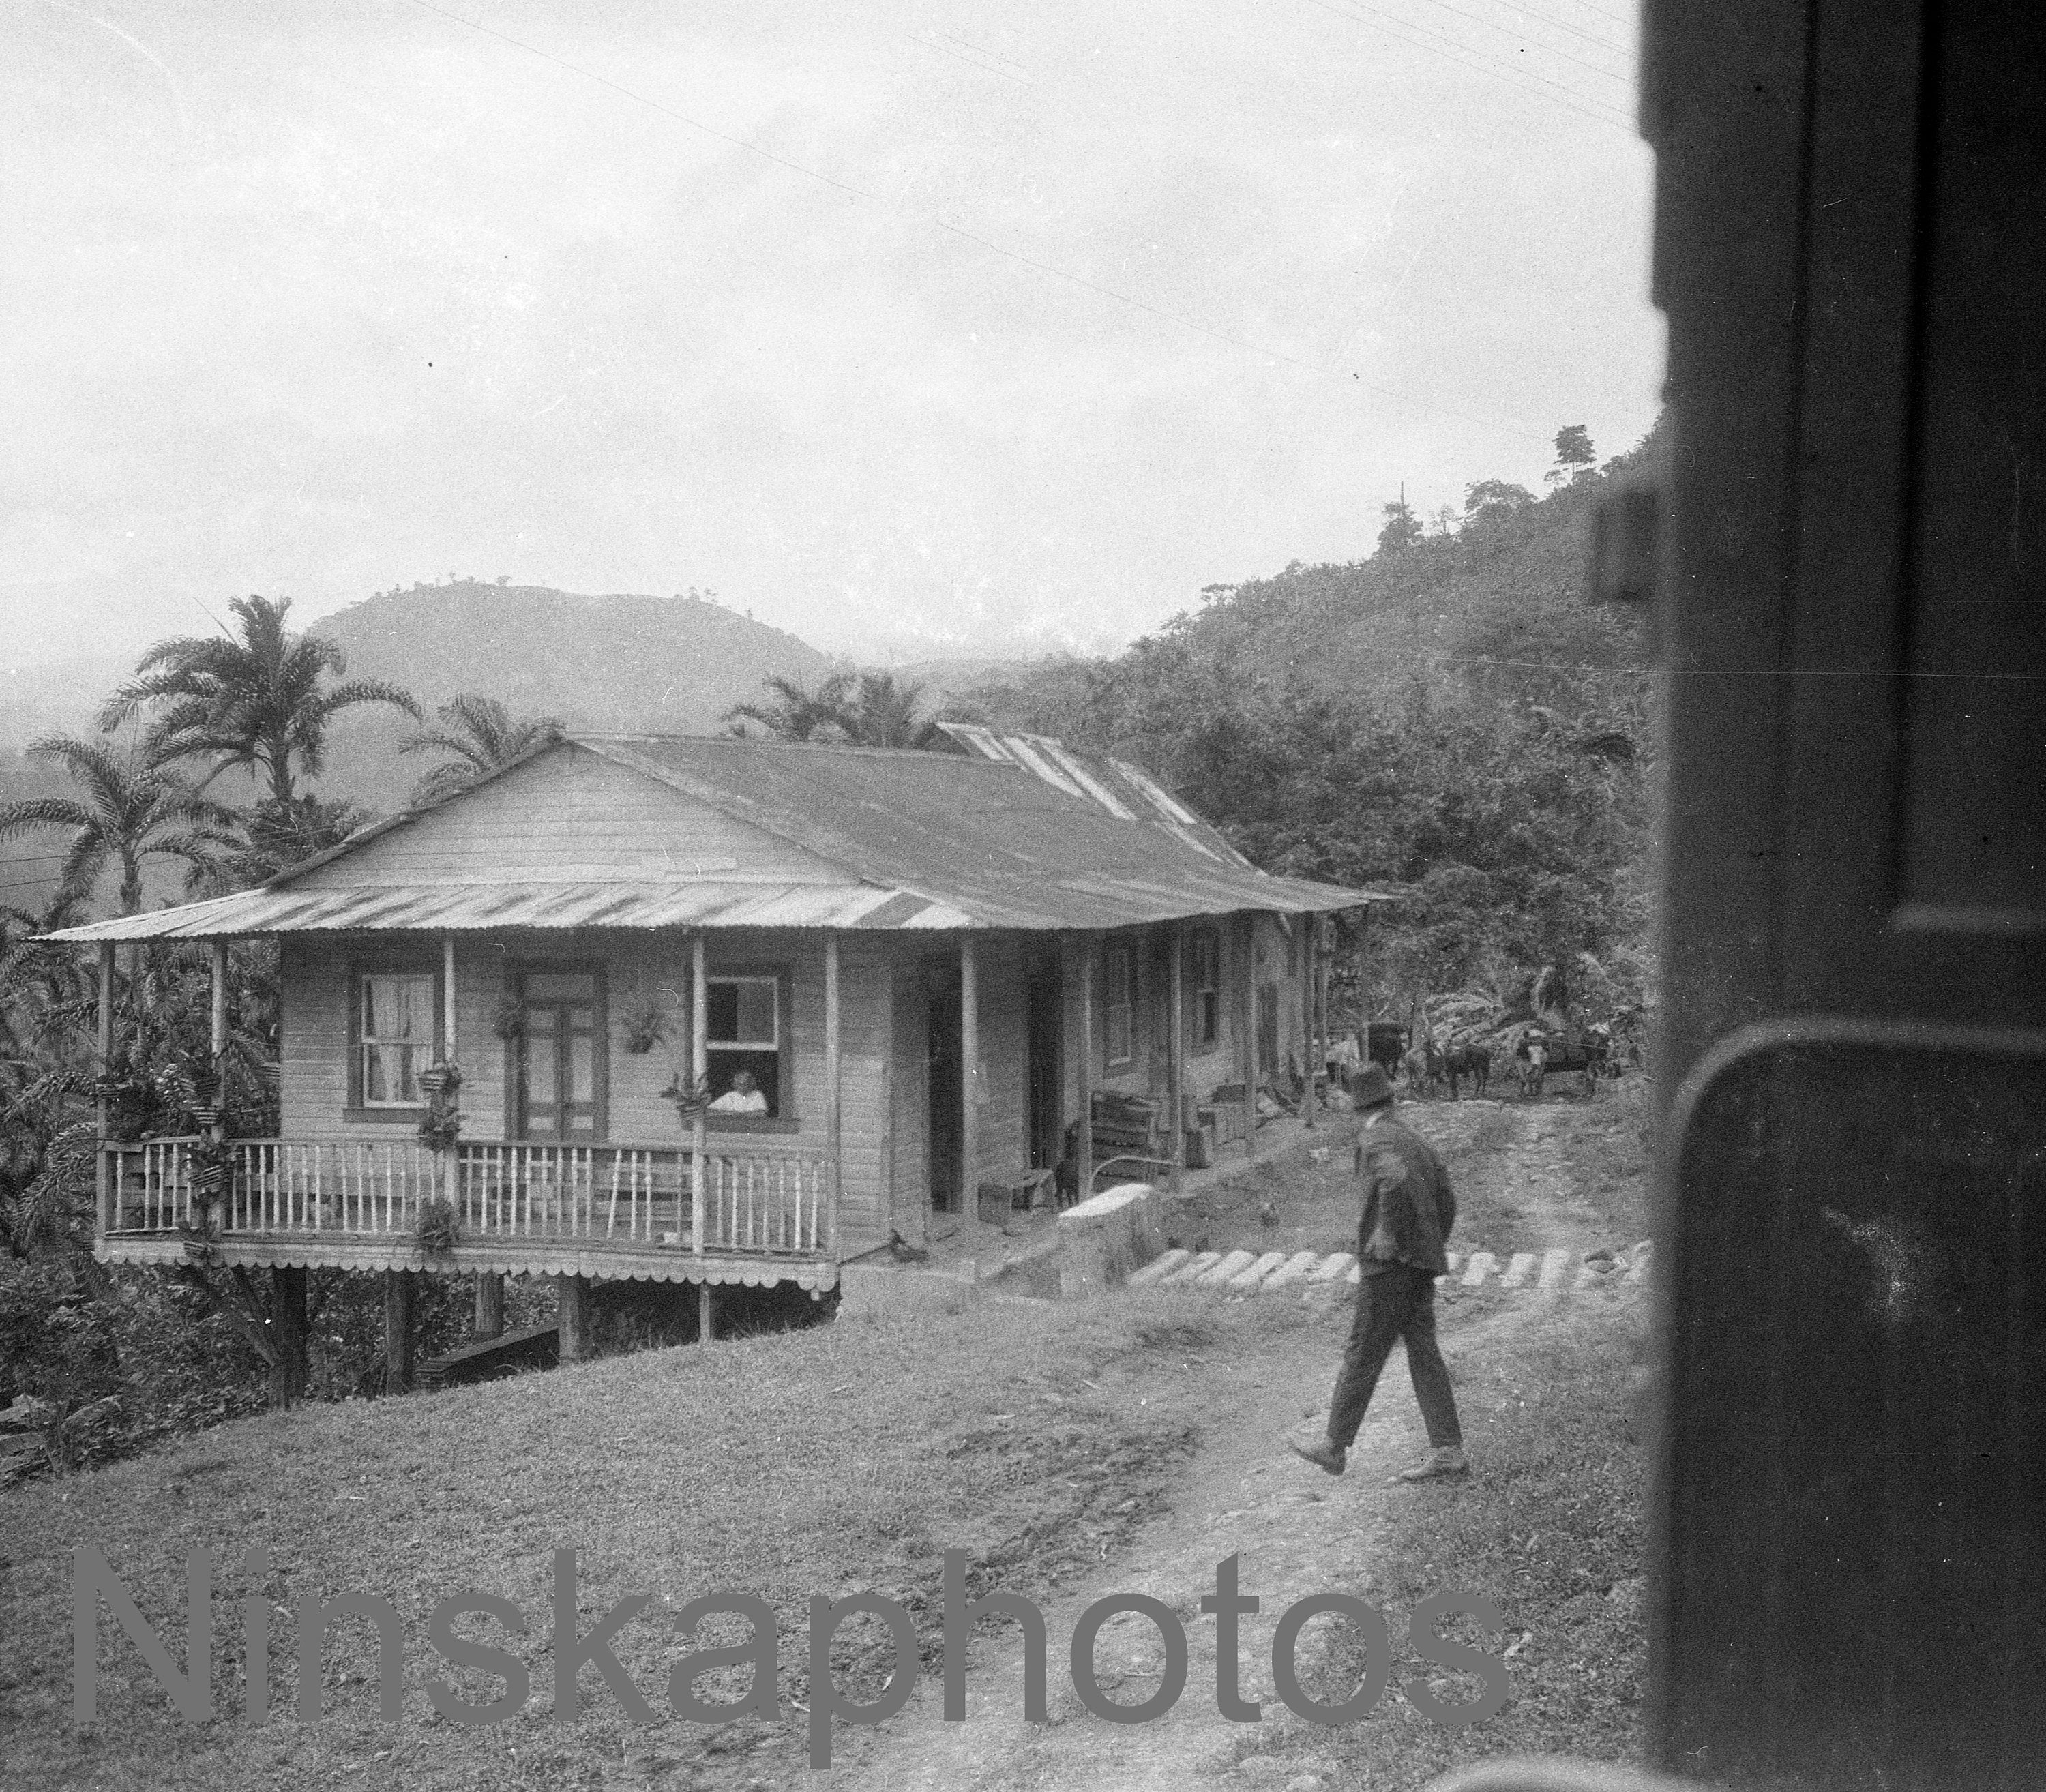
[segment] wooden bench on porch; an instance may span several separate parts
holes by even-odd
[[[979,1220],[986,1224],[1006,1224],[1015,1212],[1028,1210],[1044,1203],[1055,1174],[1054,1170],[1047,1168],[1024,1172],[1009,1177],[982,1177],[978,1185],[978,1210]]]

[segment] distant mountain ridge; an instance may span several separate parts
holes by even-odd
[[[583,728],[688,733],[715,727],[724,711],[775,674],[813,683],[834,669],[836,661],[797,638],[700,595],[582,595],[546,588],[465,581],[380,594],[306,625],[343,649],[351,676],[384,678],[403,684],[428,707],[463,692],[485,692],[518,711],[548,711]]]
[[[694,593],[670,598],[636,594],[581,595],[546,588],[461,580],[380,594],[326,616],[291,621],[342,648],[349,677],[384,680],[411,692],[432,723],[435,707],[465,692],[496,697],[517,715],[555,715],[572,727],[597,731],[716,733],[732,705],[759,696],[763,680],[778,675],[813,685],[847,665],[789,634]],[[0,799],[69,791],[62,773],[17,755],[32,738],[50,732],[94,735],[98,704],[133,669],[137,656],[91,657],[6,676],[0,699]],[[334,725],[319,792],[387,812],[403,806],[416,781],[441,756],[397,751],[414,724],[396,709],[380,706],[344,711]],[[0,896],[15,901],[39,900],[64,838],[55,830],[0,845]],[[214,786],[216,795],[239,804],[252,793],[245,779],[231,773]]]
[[[428,714],[458,694],[476,692],[501,700],[516,715],[554,715],[573,730],[695,734],[716,732],[732,706],[758,696],[764,679],[778,675],[813,686],[840,665],[797,638],[694,593],[667,598],[639,594],[581,595],[547,588],[462,580],[382,593],[307,624],[343,649],[350,678],[380,678],[407,688]],[[397,807],[436,756],[396,753],[411,725],[396,711],[357,711],[338,730],[324,788],[383,810]]]

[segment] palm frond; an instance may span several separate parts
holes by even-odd
[[[0,838],[9,838],[38,828],[52,827],[91,828],[95,821],[92,813],[75,800],[56,796],[20,800],[0,807]]]

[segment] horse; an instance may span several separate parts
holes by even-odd
[[[1597,1079],[1606,1074],[1610,1047],[1597,1039],[1571,1039],[1551,1037],[1531,1028],[1515,1051],[1521,1063],[1519,1079],[1523,1095],[1538,1098],[1542,1093],[1547,1073],[1577,1072],[1581,1076],[1583,1092],[1588,1097],[1595,1094]]]
[[[1492,1066],[1492,1054],[1488,1047],[1480,1043],[1469,1042],[1453,1047],[1441,1054],[1442,1069],[1452,1100],[1459,1098],[1459,1079],[1468,1077],[1472,1081],[1473,1095],[1480,1097],[1486,1093]]]
[[[1389,1077],[1397,1075],[1407,1051],[1407,1037],[1405,1029],[1392,1023],[1370,1023],[1366,1028],[1365,1057],[1384,1069]]]

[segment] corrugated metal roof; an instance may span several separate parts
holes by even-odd
[[[720,881],[671,884],[582,881],[539,884],[424,884],[369,888],[263,888],[174,908],[91,923],[49,936],[55,938],[108,941],[241,937],[257,934],[397,931],[463,932],[501,929],[644,929],[702,926],[882,931],[963,928],[973,924],[965,914],[910,892],[859,885],[753,885]]]
[[[1131,768],[1083,759],[1055,742],[990,734],[979,755],[813,746],[722,738],[574,735],[548,751],[593,753],[646,779],[645,839],[657,843],[678,824],[677,795],[807,849],[857,881],[831,885],[747,880],[743,863],[729,877],[535,881],[529,868],[510,862],[486,883],[465,863],[466,881],[403,881],[369,889],[329,885],[325,869],[367,839],[400,827],[418,830],[412,858],[430,859],[435,815],[462,798],[365,830],[355,842],[280,876],[263,888],[182,908],[89,924],[51,937],[79,940],[199,938],[312,931],[764,927],[864,930],[982,928],[1102,929],[1245,910],[1322,912],[1390,899],[1382,893],[1269,877],[1249,865],[1213,827]]]

